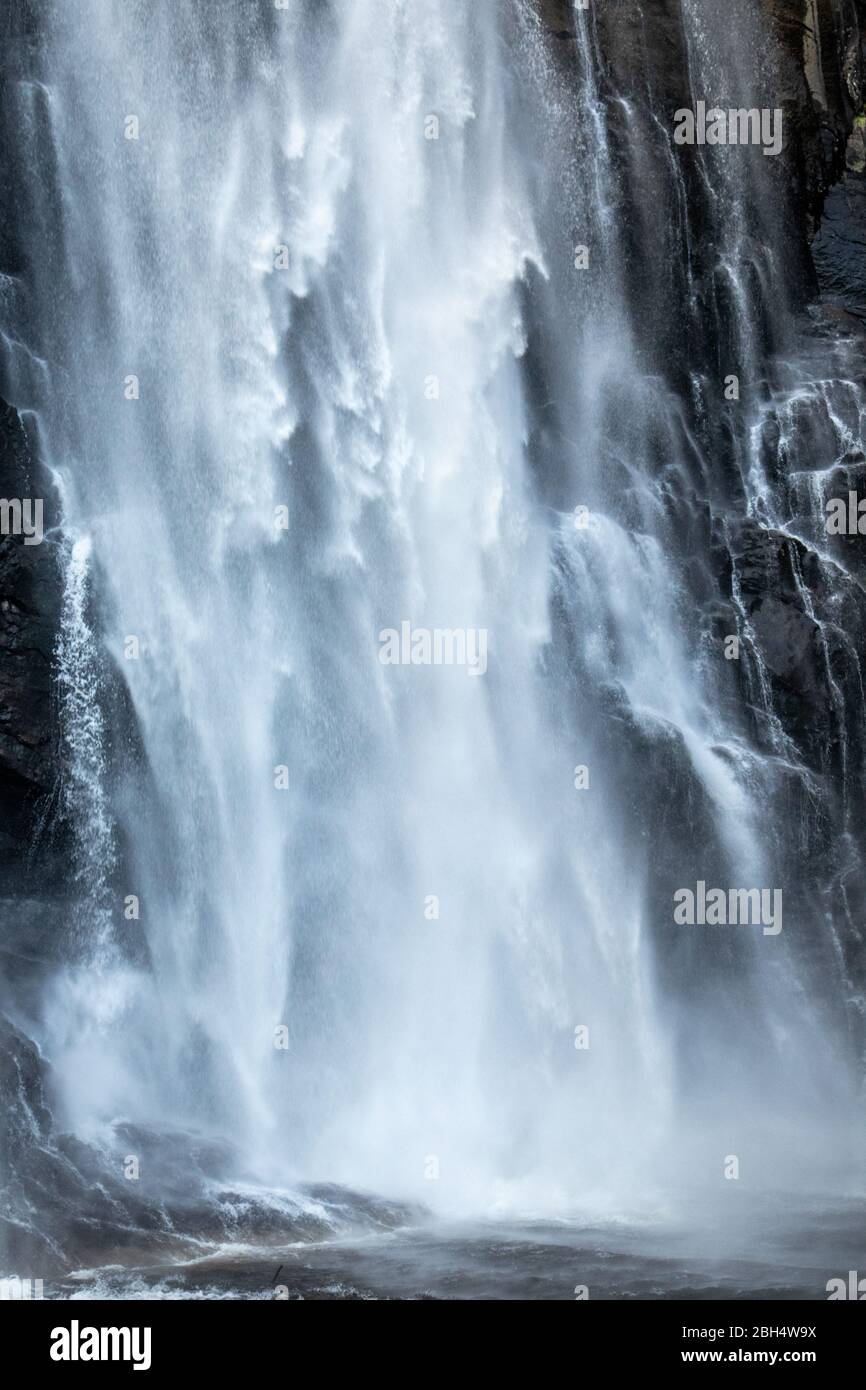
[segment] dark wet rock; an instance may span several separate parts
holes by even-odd
[[[44,1087],[45,1065],[35,1044],[27,1038],[8,1020],[0,1016],[0,1096],[3,1102],[3,1125],[0,1129],[0,1172],[14,1164],[20,1155],[28,1150],[34,1142],[41,1143],[47,1139],[51,1128],[51,1118]]]
[[[787,931],[829,1011],[847,1008],[857,1055],[866,1047],[861,1003],[866,975],[862,910],[866,905],[864,680],[860,660],[866,648],[866,539],[823,535],[814,515],[818,492],[866,491],[858,445],[845,449],[836,424],[850,404],[835,398],[829,411],[807,383],[833,378],[866,383],[866,208],[862,194],[865,0],[761,0],[769,24],[759,62],[744,75],[753,105],[783,109],[782,154],[769,160],[758,149],[735,152],[747,180],[735,244],[725,245],[715,196],[722,165],[694,146],[673,147],[675,112],[715,93],[693,89],[681,0],[611,1],[586,13],[592,67],[607,122],[617,234],[624,244],[624,285],[645,371],[666,384],[658,463],[677,563],[701,632],[694,663],[708,666],[735,745],[715,750],[747,777],[750,757],[761,763],[762,835],[791,905]],[[623,692],[612,691],[603,713],[605,764],[616,779],[618,749],[639,765],[659,824],[647,825],[644,809],[627,806],[629,777],[624,774],[616,797],[634,844],[651,843],[650,917],[665,937],[670,884],[686,883],[697,845],[705,863],[723,874],[724,856],[683,749],[661,724],[633,718]],[[672,997],[711,986],[727,962],[716,960],[711,978],[692,972],[681,941],[670,935],[659,954]],[[559,5],[536,2],[557,68],[576,85],[583,56],[576,43],[562,41],[566,17]],[[757,372],[734,405],[725,402],[718,385],[740,360],[744,316],[753,328]],[[562,506],[557,453],[539,428],[530,445],[537,483],[553,506]],[[547,401],[556,369],[532,334],[526,360],[532,400]],[[750,431],[762,410],[760,464],[778,506],[763,510],[747,497],[754,442]],[[745,314],[719,264],[724,254],[737,260]],[[740,634],[740,660],[718,659],[727,635]],[[624,493],[628,480],[606,459],[611,494]],[[576,690],[592,686],[572,656]],[[706,5],[709,31],[727,9]],[[862,426],[852,417],[846,425],[854,442]],[[622,523],[640,529],[639,520],[622,510]],[[797,380],[785,375],[785,364],[796,361]],[[764,247],[772,249],[772,271],[767,273]],[[845,968],[825,956],[838,949]],[[777,399],[786,419],[767,405]],[[712,37],[723,47],[723,26]]]
[[[784,108],[787,132],[785,157],[798,188],[798,197],[805,231],[811,234],[818,226],[825,196],[843,172],[846,138],[855,114],[861,103],[863,64],[860,39],[864,11],[860,0],[840,5],[833,0],[764,0],[773,33],[784,56],[779,101]]]
[[[48,1100],[50,1069],[31,1040],[0,1015],[0,1104],[6,1116],[0,1136],[0,1273],[39,1278],[93,1263],[153,1264],[163,1258],[183,1258],[218,1244],[243,1243],[277,1247],[296,1241],[318,1239],[340,1232],[390,1229],[418,1219],[421,1210],[328,1184],[298,1188],[294,1193],[269,1191],[248,1174],[234,1147],[225,1140],[165,1125],[116,1124],[100,1144],[56,1131]]]
[[[866,170],[866,116],[860,114],[857,118],[846,148],[846,169],[853,174],[863,174]]]
[[[830,307],[846,311],[860,320],[866,320],[866,157],[864,102],[866,98],[866,8],[862,0],[824,0],[776,3],[769,2],[783,35],[787,35],[799,57],[811,107],[811,117],[801,104],[800,137],[805,148],[806,192],[813,238],[811,247],[822,300]]]
[[[848,171],[826,198],[822,221],[812,246],[822,297],[828,306],[844,311],[866,325],[866,176]]]
[[[866,351],[866,322],[861,314],[852,312],[840,306],[824,302],[819,302],[809,307],[808,312],[814,326],[816,334],[830,340],[853,339],[860,339],[860,351]]]
[[[50,834],[51,808],[61,774],[60,738],[53,689],[53,657],[60,619],[63,586],[58,559],[59,498],[20,413],[10,401],[17,403],[15,353],[4,346],[0,356],[0,498],[43,500],[43,543],[26,546],[21,535],[0,535],[0,893],[44,893],[50,880],[52,892],[62,883],[66,866],[63,846]],[[29,74],[43,17],[35,0],[9,0],[0,13],[0,224],[0,274],[4,279],[4,298],[22,293],[32,249],[22,242],[20,211],[25,183],[29,173],[22,158],[13,97],[17,82]],[[0,913],[0,937],[14,931],[14,916]]]
[[[841,775],[840,758],[844,744],[849,755],[862,754],[862,695],[857,654],[866,635],[866,610],[859,587],[821,563],[816,555],[790,536],[769,530],[750,519],[732,525],[730,555],[738,575],[742,602],[765,675],[771,686],[774,713],[799,750],[805,764],[835,780]]]
[[[407,1220],[422,1220],[427,1213],[420,1207],[387,1200],[376,1195],[362,1192],[330,1183],[303,1184],[303,1192],[313,1200],[321,1203],[335,1214],[340,1214],[347,1223],[357,1223],[360,1218],[369,1222],[372,1228],[393,1229],[406,1225]]]
[[[32,456],[20,417],[10,406],[0,400],[0,498],[43,500],[45,538],[41,544],[26,545],[23,535],[0,536],[0,873],[8,879],[24,866],[59,775],[59,741],[52,683],[53,654],[60,617],[61,585],[55,540],[48,534],[55,523],[57,507],[52,486]]]
[[[571,0],[538,0],[538,7],[540,16],[544,25],[555,38],[561,41],[572,41],[574,36],[574,18]]]

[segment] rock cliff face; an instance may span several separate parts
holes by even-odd
[[[57,543],[50,534],[39,544],[27,545],[22,535],[0,536],[0,876],[19,885],[39,859],[41,827],[49,824],[52,797],[60,774],[60,746],[52,689],[52,661],[59,620],[61,578],[57,560]],[[20,417],[7,403],[0,400],[0,496],[4,499],[39,498],[43,503],[43,522],[46,532],[54,525],[56,510],[53,487],[31,452]]]
[[[762,5],[776,45],[767,62],[766,100],[785,110],[784,199],[796,216],[789,233],[801,243],[803,299],[814,297],[816,267],[823,297],[861,298],[862,258],[855,255],[863,237],[862,182],[866,131],[863,36],[866,13],[863,0],[755,0]],[[696,84],[689,60],[681,0],[657,0],[650,6],[612,0],[590,7],[605,76],[612,90],[634,102],[616,142],[619,157],[637,140],[651,103],[657,115],[667,115],[672,129],[674,111],[687,104]],[[575,43],[574,14],[570,0],[537,0],[541,21],[560,44],[565,62]],[[703,92],[710,103],[733,101],[734,94]],[[848,240],[851,250],[838,246],[836,257],[828,243],[833,237]],[[692,202],[692,216],[700,210],[700,194]],[[649,142],[640,139],[641,153],[646,156]]]
[[[14,354],[24,346],[6,344],[0,377],[0,499],[42,499],[44,539],[41,544],[25,545],[22,535],[0,534],[0,897],[44,891],[47,874],[56,883],[63,863],[52,855],[51,808],[60,777],[61,745],[53,692],[52,661],[60,620],[62,586],[56,528],[59,515],[56,493],[17,410],[2,397],[14,393]],[[27,248],[21,245],[16,218],[22,177],[15,129],[10,127],[6,105],[0,100],[0,303],[17,293],[25,280],[28,261]],[[0,70],[4,84],[22,77],[19,65],[37,28],[31,7],[14,0],[0,19]]]
[[[858,535],[829,540],[824,529],[824,503],[863,486],[862,407],[866,353],[866,220],[865,7],[861,0],[764,0],[765,43],[759,60],[744,63],[731,35],[732,25],[753,20],[759,5],[702,6],[683,0],[594,4],[578,19],[571,4],[540,0],[538,12],[564,73],[581,61],[580,46],[590,34],[621,198],[631,307],[648,370],[668,383],[685,413],[697,460],[691,480],[670,497],[676,532],[684,536],[691,595],[712,644],[739,633],[743,650],[718,698],[739,708],[745,739],[779,770],[767,807],[768,823],[799,828],[775,861],[799,917],[790,927],[803,956],[836,952],[856,1051],[863,1052],[866,956],[860,923],[866,900],[864,821],[864,541]],[[785,139],[780,157],[766,159],[756,150],[746,196],[695,147],[680,147],[671,161],[675,112],[705,103],[782,110]],[[660,281],[644,273],[647,248],[661,247],[673,273]],[[732,403],[722,398],[720,382],[737,372],[742,394]],[[683,763],[673,752],[674,781],[685,800],[691,795]],[[717,212],[720,197],[736,208],[726,227]],[[659,757],[635,746],[651,777]],[[835,977],[827,959],[813,972],[816,982]],[[668,838],[671,861],[678,857],[675,827]],[[769,246],[771,276],[762,257]]]

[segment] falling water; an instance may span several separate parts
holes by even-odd
[[[669,170],[662,241],[643,240],[643,273],[625,231],[630,168],[611,153],[608,117],[631,121],[634,95],[606,90],[594,18],[576,9],[577,56],[564,64],[528,3],[362,0],[334,4],[82,0],[47,7],[38,77],[16,88],[19,125],[42,174],[28,183],[28,238],[37,251],[5,370],[8,396],[38,420],[38,449],[63,490],[67,600],[58,657],[77,843],[91,919],[55,980],[44,1027],[66,1125],[89,1135],[118,1117],[230,1135],[258,1182],[281,1188],[323,1178],[453,1211],[626,1210],[642,1194],[696,1181],[733,1148],[768,1180],[820,1182],[814,1116],[835,1127],[851,1083],[842,1025],[811,994],[790,932],[731,927],[724,939],[673,925],[673,892],[696,883],[782,888],[784,830],[766,816],[789,746],[749,738],[720,648],[697,618],[690,569],[695,490],[719,491],[698,439],[703,408],[690,415],[655,343],[657,325],[635,309],[635,279],[665,279],[666,237],[678,237],[686,197],[663,116],[635,129]],[[715,208],[718,268],[710,290],[698,283],[699,246],[677,243],[686,343],[708,294],[746,380],[761,372],[768,347],[796,356],[783,293],[771,332],[754,317],[762,283],[783,276],[768,197],[707,152],[704,176]],[[724,82],[750,105],[749,36],[709,22],[705,5],[683,4],[695,93]],[[382,664],[380,633],[411,626],[487,633],[487,668]],[[785,497],[762,474],[761,419],[792,420],[797,398],[780,387],[746,429],[739,467],[754,515],[784,525]],[[862,423],[862,398],[801,382],[837,434]],[[700,404],[709,378],[696,362],[690,390]]]

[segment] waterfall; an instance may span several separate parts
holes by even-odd
[[[570,56],[542,28],[535,5],[424,0],[236,1],[77,0],[48,6],[38,66],[12,97],[34,177],[26,180],[27,290],[7,311],[4,392],[38,423],[38,451],[62,488],[66,595],[57,662],[77,851],[76,927],[42,1019],[65,1125],[90,1136],[119,1118],[229,1136],[256,1182],[282,1190],[325,1179],[455,1212],[622,1211],[672,1186],[715,1184],[724,1154],[741,1151],[767,1182],[816,1182],[827,1146],[845,1153],[854,1056],[831,976],[814,992],[801,934],[812,909],[792,885],[799,844],[784,807],[816,804],[815,780],[786,736],[736,564],[730,609],[752,690],[744,703],[705,602],[713,560],[700,554],[706,508],[738,505],[754,522],[818,545],[801,519],[816,460],[788,470],[804,399],[843,458],[864,417],[859,383],[817,378],[798,337],[778,185],[759,149],[737,164],[708,149],[687,183],[667,116],[648,91],[616,89],[594,13],[574,5]],[[692,96],[762,106],[755,17],[739,29],[695,0],[682,0]],[[674,924],[674,893],[698,885],[783,891],[786,927],[775,937],[753,924],[716,932]],[[411,631],[486,643],[484,663],[383,662],[384,634]],[[738,417],[720,397],[729,370],[745,384]],[[691,199],[706,200],[706,242],[687,223]],[[858,734],[844,777],[863,776]]]

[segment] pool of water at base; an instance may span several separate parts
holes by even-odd
[[[523,1221],[427,1222],[386,1232],[269,1247],[221,1245],[192,1260],[139,1267],[112,1265],[45,1281],[44,1298],[63,1300],[197,1299],[202,1300],[578,1300],[827,1300],[827,1280],[866,1270],[866,1199],[791,1205],[779,1196],[736,1211],[715,1204],[684,1219],[607,1220],[594,1225],[576,1221]]]

